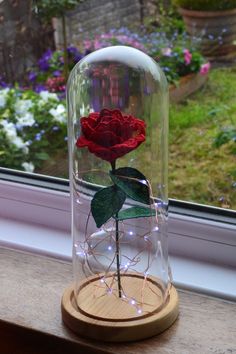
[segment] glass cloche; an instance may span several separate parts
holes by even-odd
[[[70,297],[73,309],[76,313],[77,325],[65,315],[63,320],[78,333],[92,338],[113,341],[135,340],[151,336],[162,331],[173,323],[178,313],[178,296],[171,282],[170,269],[168,261],[167,229],[168,197],[167,175],[168,155],[168,85],[164,74],[157,63],[146,54],[134,48],[123,46],[115,46],[98,50],[85,57],[75,66],[70,75],[67,91],[71,197],[72,203],[73,265],[74,283]]]

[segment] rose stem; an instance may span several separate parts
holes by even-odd
[[[115,214],[116,220],[115,218],[116,232],[116,259],[117,273],[118,289],[119,297],[120,299],[122,295],[121,284],[120,267],[120,256],[119,239],[119,228],[118,213]],[[115,170],[115,161],[113,161],[112,163],[111,161],[112,172],[116,171]]]

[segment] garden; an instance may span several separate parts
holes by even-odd
[[[170,88],[169,183],[169,196],[173,198],[228,208],[236,209],[236,94],[236,67],[232,62],[215,66],[213,61],[203,54],[201,48],[201,38],[187,34],[183,21],[172,8],[168,11],[161,9],[161,25],[157,28],[148,22],[139,30],[124,28],[114,29],[85,39],[77,46],[65,43],[64,48],[59,50],[47,49],[34,66],[28,68],[27,75],[22,81],[8,82],[1,76],[0,85],[0,166],[24,171],[51,175],[64,178],[68,178],[67,147],[67,123],[65,94],[67,74],[77,62],[86,55],[98,49],[113,45],[126,45],[134,47],[148,54],[157,61],[166,75]],[[181,98],[181,90],[187,78],[191,82],[189,92],[184,90]],[[172,92],[177,92],[177,98]],[[219,36],[218,41],[223,39]]]

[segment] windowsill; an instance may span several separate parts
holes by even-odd
[[[236,242],[234,225],[174,214],[170,215],[169,239],[170,259],[174,283],[180,289],[180,319],[168,331],[157,337],[136,344],[120,345],[93,343],[75,336],[61,323],[60,302],[63,291],[72,280],[71,254],[72,243],[69,231],[70,225],[70,203],[68,193],[61,192],[12,183],[2,181],[0,185],[0,247],[0,285],[0,332],[7,348],[1,346],[5,354],[58,353],[117,353],[124,352],[128,354],[149,353],[180,353],[186,354],[197,353],[232,352],[236,351],[233,330],[236,326],[231,320],[236,318],[235,306],[219,299],[236,300],[235,267],[236,263],[235,256]],[[204,295],[219,297],[214,299]],[[49,351],[49,347],[55,350]]]
[[[197,292],[230,300],[236,301],[236,272],[235,268],[231,268],[215,264],[174,255],[170,255],[170,261],[173,274],[173,283],[179,288]],[[26,251],[36,254],[46,255],[57,259],[70,261],[72,252],[72,243],[70,235],[67,231],[58,230],[40,225],[26,223],[19,221],[0,218],[0,244],[4,247]]]
[[[180,302],[180,316],[170,329],[158,336],[137,343],[107,344],[100,342],[93,342],[76,336],[64,326],[61,319],[60,302],[63,291],[72,280],[72,269],[71,262],[54,259],[48,257],[2,248],[0,252],[1,285],[0,298],[0,321],[1,343],[4,353],[45,354],[54,352],[58,354],[67,352],[73,353],[110,353],[117,354],[123,352],[130,354],[179,353],[183,354],[222,353],[233,353],[236,349],[234,329],[236,325],[236,305],[229,302],[190,292],[179,290]]]

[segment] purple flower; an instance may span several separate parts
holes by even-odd
[[[72,46],[67,47],[67,51],[69,54],[76,55],[78,53],[78,49],[74,46],[70,45]]]
[[[2,77],[0,75],[0,87],[5,88],[10,87],[10,85],[6,83]]]
[[[49,49],[48,49],[39,60],[38,63],[40,70],[44,71],[48,71],[48,70],[50,66],[49,62],[52,56],[52,51]]]
[[[41,58],[40,60],[39,58],[38,64],[41,71],[48,71],[49,67],[49,65],[48,61],[45,61],[45,60]]]
[[[43,91],[47,90],[45,86],[41,84],[39,84],[34,87],[34,91],[37,93],[41,93],[39,92]]]
[[[56,70],[53,72],[53,76],[56,77],[62,76],[60,75],[62,74],[61,71],[57,70]]]
[[[40,141],[42,136],[40,135],[42,134],[38,133],[35,135],[35,140],[38,141]]]
[[[208,37],[211,41],[212,40],[214,39],[214,36],[211,34],[209,34]]]
[[[31,71],[30,73],[29,71],[28,78],[30,82],[32,82],[36,80],[37,76],[37,74],[35,72]]]
[[[70,57],[72,57],[74,62],[78,62],[83,56],[78,50],[75,46],[69,46],[67,49],[68,54],[72,56]]]

